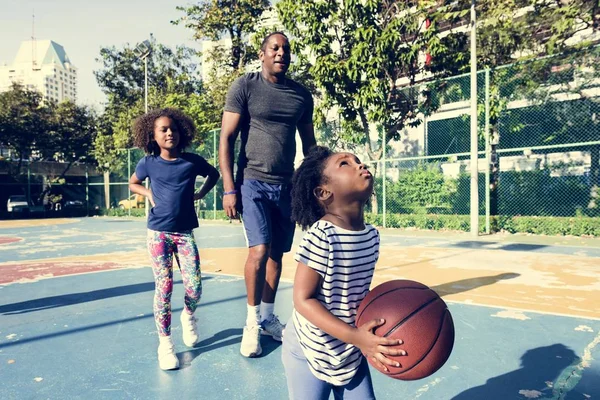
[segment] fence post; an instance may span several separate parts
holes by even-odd
[[[31,202],[31,184],[30,182],[31,178],[31,174],[30,163],[31,162],[27,161],[27,200],[30,204]]]
[[[131,201],[131,192],[129,186],[128,184],[128,187],[128,211],[128,215],[130,218],[131,214],[131,210],[132,206]],[[131,175],[131,159],[130,148],[127,149],[128,155],[128,179]],[[137,197],[136,199],[136,208],[137,206]]]
[[[485,228],[486,234],[490,234],[490,173],[491,153],[490,134],[489,130],[490,128],[489,124],[490,120],[490,95],[489,91],[490,79],[490,72],[489,68],[485,70],[485,125],[484,129],[485,145],[485,159],[486,161],[485,176]]]
[[[478,183],[478,136],[477,107],[477,69],[476,46],[476,19],[475,0],[471,0],[470,53],[470,64],[471,68],[470,81],[470,163],[470,225],[471,235],[477,237],[479,234],[479,206]]]
[[[381,167],[382,175],[382,198],[383,206],[382,204],[383,216],[383,227],[385,228],[387,227],[386,208],[386,178],[386,136],[385,129],[382,129],[382,146],[383,151],[382,156],[383,156],[382,161],[382,169]]]
[[[213,165],[216,169],[217,163],[217,147],[216,136],[218,129],[214,129],[213,132]],[[217,190],[216,184],[215,187],[211,190],[213,190],[213,220],[217,220],[216,212]]]
[[[88,166],[86,162],[85,166],[85,170],[86,186],[86,214],[89,218],[89,181]]]

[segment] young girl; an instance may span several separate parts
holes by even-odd
[[[315,400],[328,399],[332,390],[336,399],[375,399],[368,364],[363,354],[383,365],[397,365],[396,361],[389,359],[386,355],[406,355],[403,350],[393,347],[403,342],[379,337],[372,333],[373,329],[383,324],[384,320],[373,320],[358,329],[354,324],[358,306],[368,292],[379,253],[379,233],[373,226],[364,223],[364,206],[373,193],[373,176],[355,155],[347,153],[335,153],[323,147],[315,147],[294,174],[292,185],[292,217],[305,230],[309,228],[296,254],[298,263],[294,284],[294,309],[283,339],[282,359],[286,374],[290,399]]]
[[[179,110],[166,108],[152,111],[141,116],[134,123],[133,128],[135,145],[145,150],[147,155],[140,160],[129,182],[130,191],[147,197],[152,206],[148,215],[148,227],[147,244],[155,280],[154,315],[159,338],[158,357],[160,369],[166,370],[179,368],[179,364],[171,337],[171,297],[173,286],[173,255],[177,260],[185,287],[184,308],[181,314],[181,320],[184,343],[192,348],[198,341],[196,322],[194,314],[202,293],[200,262],[199,255],[192,231],[199,226],[194,206],[194,200],[202,199],[215,185],[219,177],[218,171],[200,156],[182,151],[191,143],[195,133],[193,121]],[[198,193],[194,193],[196,176],[207,178]],[[142,185],[142,180],[150,178],[150,191]]]

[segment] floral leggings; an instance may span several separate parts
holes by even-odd
[[[184,313],[193,314],[196,309],[202,294],[202,286],[199,254],[194,237],[191,231],[177,233],[148,230],[147,245],[155,279],[154,312],[156,326],[160,336],[169,336],[171,328],[171,298],[173,287],[173,255],[177,260],[185,289],[184,304]]]

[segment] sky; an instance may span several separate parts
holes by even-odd
[[[184,45],[200,50],[200,44],[192,39],[193,31],[180,25],[176,26],[169,22],[184,15],[175,7],[193,4],[190,0],[173,1],[168,0],[0,0],[0,65],[12,63],[22,41],[31,40],[32,34],[32,15],[35,14],[35,38],[39,40],[51,40],[63,46],[72,63],[78,70],[78,103],[98,107],[106,100],[97,84],[93,72],[102,66],[97,60],[101,47],[115,46],[121,49],[126,43],[134,44],[149,38],[151,32],[159,42],[172,47],[176,45]]]

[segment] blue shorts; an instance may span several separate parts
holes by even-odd
[[[246,179],[240,187],[242,203],[242,217],[248,248],[263,244],[270,244],[272,254],[280,255],[291,250],[295,228],[295,224],[291,219],[291,185],[285,185],[271,184],[256,180]]]
[[[293,319],[291,318],[288,323],[284,332],[282,348],[282,360],[286,376],[289,396],[289,400],[328,400],[332,392],[336,400],[340,399],[353,400],[374,400],[375,397],[369,367],[366,358],[363,357],[361,365],[355,375],[349,383],[343,386],[336,386],[321,380],[312,373],[309,367],[308,362],[304,355],[296,334]]]

